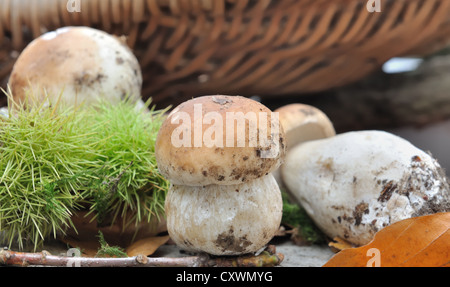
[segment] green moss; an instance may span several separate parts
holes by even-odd
[[[299,205],[290,201],[288,195],[285,191],[282,191],[283,205],[283,209],[282,224],[285,224],[297,229],[298,233],[296,236],[300,237],[302,241],[303,241],[309,244],[322,244],[326,242],[324,234],[317,228],[313,221],[308,215],[304,209]]]
[[[128,257],[128,256],[123,248],[116,246],[110,246],[105,240],[102,232],[99,231],[99,235],[98,236],[100,245],[100,249],[97,252],[96,257],[110,257],[123,258]]]
[[[4,239],[10,245],[16,240],[23,249],[24,242],[31,243],[35,249],[51,234],[63,233],[66,228],[72,225],[70,218],[75,210],[89,208],[100,219],[107,214],[113,214],[113,219],[121,217],[131,224],[138,221],[149,220],[154,216],[161,216],[168,184],[157,171],[154,155],[154,144],[158,130],[162,122],[163,112],[153,110],[148,113],[138,112],[132,103],[124,101],[116,105],[104,103],[76,110],[69,107],[47,108],[43,106],[27,106],[27,110],[21,109],[14,112],[14,116],[0,118],[0,231],[4,233]]]

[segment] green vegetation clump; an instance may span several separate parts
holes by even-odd
[[[98,237],[99,239],[100,247],[98,251],[97,252],[96,257],[101,257],[99,258],[108,257],[124,258],[128,257],[128,256],[124,249],[118,246],[110,246],[106,241],[102,232],[99,231]]]
[[[326,242],[326,238],[324,234],[319,230],[312,220],[308,215],[304,209],[299,205],[290,201],[288,195],[285,191],[282,191],[283,204],[283,208],[282,223],[291,226],[297,230],[296,236],[300,238],[302,242],[309,244],[323,244]]]
[[[125,101],[115,105],[104,102],[80,109],[59,106],[51,108],[41,105],[28,106],[24,109],[11,110],[10,117],[0,117],[0,231],[9,245],[16,241],[22,249],[25,242],[30,243],[36,248],[51,234],[63,233],[66,228],[72,226],[71,216],[75,210],[90,209],[100,222],[108,215],[108,225],[119,217],[127,220],[129,224],[161,216],[164,211],[164,201],[169,183],[158,173],[154,153],[154,145],[159,128],[162,123],[164,111],[137,111],[134,104]]]

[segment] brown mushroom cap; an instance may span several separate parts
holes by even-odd
[[[274,111],[279,113],[280,121],[284,129],[286,136],[286,143],[288,150],[298,144],[307,141],[331,137],[336,135],[336,133],[332,123],[325,113],[314,107],[306,104],[294,103],[279,108]]]
[[[11,90],[14,102],[23,104],[27,95],[34,102],[40,103],[44,100],[54,103],[62,93],[62,101],[70,105],[79,104],[83,102],[88,104],[101,98],[116,103],[126,96],[137,101],[141,95],[142,78],[140,66],[132,52],[121,39],[102,31],[88,27],[65,27],[54,31],[46,33],[32,41],[22,52],[14,65],[8,84]]]
[[[160,172],[174,184],[182,185],[199,186],[211,184],[227,185],[244,183],[266,175],[278,167],[281,163],[285,153],[284,133],[282,128],[272,111],[260,103],[250,99],[238,96],[227,96],[217,95],[198,97],[181,104],[172,111],[162,125],[158,134],[155,147],[155,154]],[[174,144],[173,140],[186,140],[184,145]],[[217,135],[211,131],[222,131],[222,136]],[[244,129],[237,127],[239,122],[243,123]],[[241,120],[233,120],[234,116],[240,116]],[[272,125],[277,128],[272,129],[271,122],[273,118]],[[269,140],[265,143],[261,138]],[[215,118],[209,122],[206,119]],[[243,141],[238,143],[239,137]]]

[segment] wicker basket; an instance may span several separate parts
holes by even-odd
[[[205,94],[223,94],[258,95],[263,98],[321,91],[356,81],[378,68],[391,57],[438,48],[447,43],[450,38],[450,0],[381,0],[382,13],[369,13],[366,8],[367,0],[81,0],[81,13],[67,11],[67,0],[0,0],[0,85],[4,87],[15,60],[23,48],[34,38],[45,32],[64,26],[84,25],[104,30],[110,33],[128,36],[128,43],[133,49],[141,64],[144,78],[143,99],[151,97],[159,105],[176,104],[189,98]],[[4,96],[0,96],[0,106],[6,102]]]

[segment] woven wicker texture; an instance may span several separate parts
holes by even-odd
[[[67,0],[0,0],[0,85],[4,87],[15,60],[23,48],[34,38],[45,32],[64,26],[81,25],[97,28],[118,35],[127,35],[129,44],[140,61],[144,77],[143,98],[153,97],[154,102],[162,105],[175,104],[195,96],[207,94],[223,94],[258,95],[262,97],[275,97],[321,91],[356,81],[378,68],[391,57],[434,49],[447,43],[450,38],[450,0],[381,0],[382,13],[369,13],[366,7],[367,1],[362,0],[81,0],[81,13],[67,11]],[[0,95],[0,105],[6,102]]]

